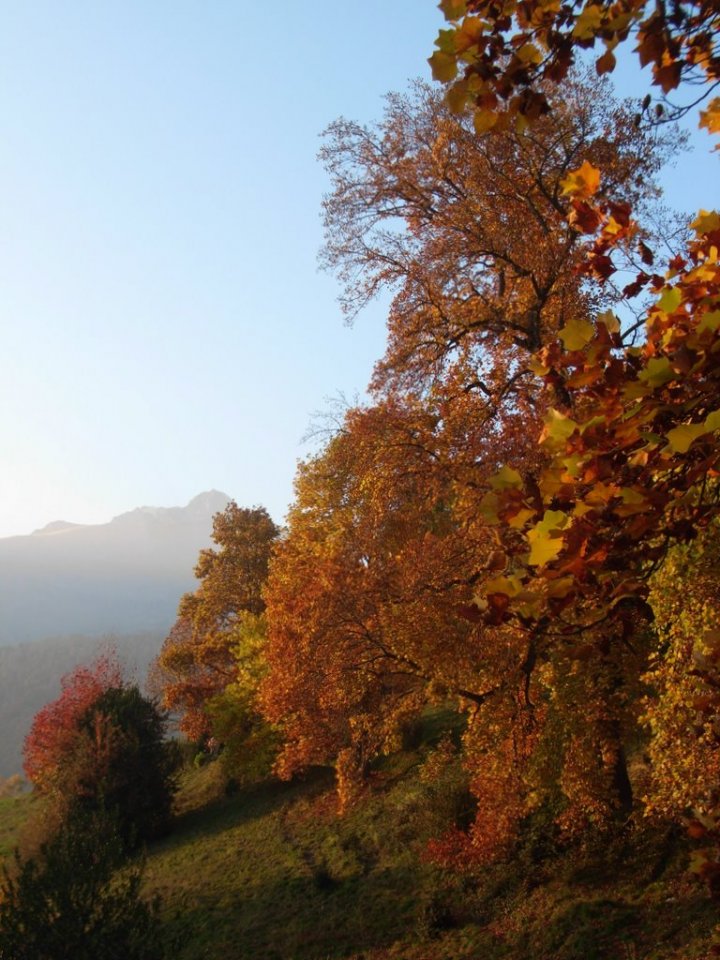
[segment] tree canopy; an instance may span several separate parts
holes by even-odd
[[[162,695],[163,703],[168,710],[181,715],[181,729],[191,738],[199,740],[210,735],[211,725],[205,708],[210,700],[224,691],[237,677],[237,661],[233,651],[245,615],[260,616],[266,607],[261,591],[266,580],[272,546],[280,532],[264,508],[240,508],[232,501],[223,512],[216,514],[213,520],[213,539],[218,548],[201,550],[195,572],[200,584],[195,592],[185,594],[180,601],[176,623],[166,639],[155,665],[153,683]]]

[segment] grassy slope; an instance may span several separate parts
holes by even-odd
[[[709,933],[720,917],[702,887],[687,876],[683,837],[643,825],[611,841],[600,838],[581,847],[558,849],[548,843],[538,825],[524,839],[512,861],[485,869],[475,879],[450,876],[422,861],[426,838],[438,835],[466,801],[452,776],[442,786],[424,784],[418,774],[423,748],[398,754],[376,773],[374,790],[342,818],[337,817],[330,771],[320,770],[293,784],[269,783],[226,797],[219,763],[183,773],[175,832],[148,852],[146,875],[147,892],[162,894],[166,922],[178,941],[175,960],[390,960],[653,960],[690,960],[708,957]],[[32,796],[0,800],[0,864],[38,810]]]
[[[163,894],[167,920],[180,942],[177,960],[214,960],[219,957],[267,960],[379,960],[383,958],[472,960],[596,960],[685,960],[707,956],[708,934],[718,918],[703,889],[686,875],[682,840],[660,830],[638,829],[623,838],[565,851],[551,850],[530,835],[512,862],[487,869],[475,879],[448,877],[420,860],[426,838],[439,832],[452,807],[417,777],[417,755],[401,753],[378,775],[375,791],[346,816],[336,818],[330,773],[322,770],[295,784],[268,783],[232,797],[223,796],[218,765],[185,773],[180,797],[181,811],[176,832],[150,852],[146,873],[149,890]]]

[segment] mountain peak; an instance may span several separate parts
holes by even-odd
[[[82,526],[81,524],[60,520],[56,521],[52,521],[41,528],[39,528],[32,532],[32,536],[39,535],[51,535]]]
[[[224,511],[231,498],[226,494],[215,489],[211,489],[197,495],[190,500],[186,508],[194,512],[213,513]]]

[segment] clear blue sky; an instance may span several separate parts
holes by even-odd
[[[2,0],[0,26],[0,536],[27,532],[54,519],[99,523],[136,505],[181,505],[203,489],[220,488],[244,505],[263,503],[279,521],[291,497],[293,474],[312,415],[334,394],[362,392],[384,341],[384,305],[371,307],[350,330],[340,318],[335,280],[316,271],[316,254],[321,242],[320,201],[327,184],[316,157],[319,132],[338,114],[369,122],[381,115],[383,94],[429,72],[426,63],[441,18],[432,0],[385,0],[253,3],[242,0],[80,0],[12,3]],[[673,203],[692,209],[715,190],[716,163],[707,160],[706,138],[698,138],[699,149],[681,177],[670,174]]]

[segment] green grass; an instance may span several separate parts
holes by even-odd
[[[330,770],[316,770],[292,784],[271,782],[225,797],[219,764],[185,772],[180,794],[180,813],[175,833],[149,852],[146,875],[148,890],[163,895],[165,921],[181,943],[176,960],[213,960],[218,957],[272,960],[547,960],[692,960],[707,957],[711,929],[719,919],[702,886],[687,876],[683,838],[678,833],[641,824],[610,841],[604,837],[564,851],[541,845],[530,832],[512,861],[490,867],[471,878],[447,875],[422,860],[425,843],[447,825],[448,807],[417,775],[418,763],[429,739],[423,734],[423,743],[378,765],[374,789],[345,816],[337,817]]]
[[[13,851],[20,841],[21,835],[35,805],[34,800],[28,793],[17,797],[0,798],[0,864],[11,855]]]
[[[182,774],[174,833],[147,851],[145,890],[163,897],[163,920],[176,943],[173,960],[548,960],[700,960],[709,957],[710,932],[720,918],[702,886],[688,875],[685,842],[681,832],[639,823],[612,837],[585,837],[583,844],[562,848],[548,841],[540,818],[528,825],[513,858],[466,877],[444,873],[422,858],[428,838],[439,835],[461,811],[464,794],[458,770],[450,768],[443,783],[426,784],[418,774],[425,753],[449,726],[438,714],[407,734],[405,750],[375,765],[372,789],[344,816],[338,817],[331,771],[319,768],[290,784],[271,781],[227,795],[221,765],[215,761],[200,769],[188,766]],[[31,797],[0,801],[0,857],[10,850],[35,806]]]

